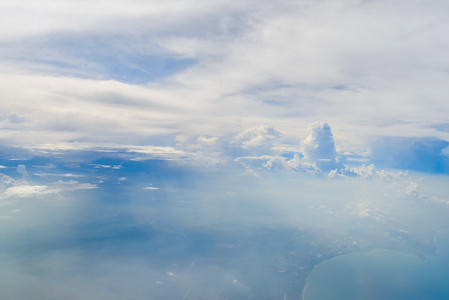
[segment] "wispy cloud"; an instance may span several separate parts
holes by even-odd
[[[85,177],[85,175],[75,174],[65,173],[67,174],[51,173],[34,173],[33,175],[39,176],[42,177],[52,176],[59,177],[72,177],[76,178],[81,177]]]
[[[159,188],[151,186],[148,186],[143,188],[146,190],[158,190]]]

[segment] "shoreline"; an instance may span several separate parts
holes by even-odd
[[[304,287],[302,291],[301,298],[299,299],[303,300],[307,300],[305,296],[309,282],[310,276],[315,269],[320,265],[328,261],[332,260],[336,258],[359,253],[368,253],[373,251],[377,251],[379,250],[387,252],[394,252],[399,253],[421,259],[423,259],[414,254],[412,254],[396,250],[379,248],[374,248],[376,249],[372,249],[365,251],[356,251],[351,253],[347,253],[335,256],[324,260],[314,266],[307,276]],[[427,260],[429,256],[434,255],[434,256],[438,256],[439,255],[441,250],[439,245],[438,244],[438,236],[445,233],[446,231],[449,236],[449,226],[448,228],[444,228],[439,230],[435,232],[434,237],[434,242],[437,249],[435,254],[426,255],[424,259]]]

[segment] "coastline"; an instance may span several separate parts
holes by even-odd
[[[364,251],[357,251],[343,254],[332,257],[322,261],[314,266],[307,276],[304,287],[302,291],[301,300],[309,300],[305,298],[305,297],[310,281],[310,277],[316,269],[319,266],[327,262],[338,258],[343,257],[350,255],[368,253],[375,251],[379,251],[396,253],[414,257],[414,258],[427,260],[431,256],[437,256],[441,254],[441,246],[438,241],[438,237],[443,234],[447,234],[449,239],[449,226],[448,228],[444,228],[437,231],[434,235],[434,242],[437,249],[436,250],[435,254],[426,255],[424,258],[420,257],[417,255],[396,250],[379,248],[372,249]]]

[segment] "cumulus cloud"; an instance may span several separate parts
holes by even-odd
[[[346,168],[344,171],[345,174],[348,175],[354,174],[362,178],[374,178],[389,179],[396,178],[396,179],[402,176],[406,176],[408,172],[396,172],[388,171],[383,169],[381,170],[377,170],[374,164],[369,165],[363,164],[362,165],[354,167]]]
[[[319,169],[326,170],[332,170],[341,167],[341,165],[337,163],[336,156],[336,151],[332,133],[330,127],[327,123],[323,122],[317,122],[309,125],[309,134],[307,138],[301,142],[302,151],[306,160],[317,165]]]
[[[33,195],[36,195],[49,194],[54,192],[46,186],[42,185],[30,185],[24,184],[26,185],[20,185],[7,188],[5,192],[0,196],[3,200],[4,199],[12,197],[17,197],[22,198],[29,197]]]
[[[301,143],[304,155],[308,160],[313,161],[335,161],[336,152],[333,137],[330,126],[324,122],[317,122],[309,125],[309,136],[304,140]]]
[[[301,141],[299,147],[279,145],[275,147],[262,147],[259,155],[239,156],[233,160],[246,169],[256,170],[261,169],[276,171],[283,170],[305,171],[313,174],[318,173],[327,173],[331,177],[357,176],[363,178],[378,178],[387,180],[407,175],[407,170],[422,171],[436,173],[449,173],[449,158],[444,151],[448,148],[449,142],[437,138],[389,137],[378,138],[373,144],[370,154],[358,155],[347,152],[337,153],[331,127],[326,122],[315,122],[308,125],[309,135]],[[267,130],[263,127],[246,130],[233,138],[233,143],[239,141],[243,148],[245,143],[255,146],[258,142],[271,139],[265,139],[266,135],[273,137],[274,135],[264,134]],[[405,171],[394,171],[390,169],[399,169]]]
[[[241,132],[235,136],[233,138],[231,142],[233,144],[241,147],[247,149],[255,148],[256,147],[263,146],[268,144],[281,135],[281,133],[272,126],[268,126],[253,127]]]
[[[315,174],[321,171],[316,164],[308,161],[303,157],[301,158],[299,154],[294,154],[293,158],[289,158],[277,155],[271,155],[251,156],[239,157],[233,160],[246,169],[246,174],[254,174],[252,173],[248,173],[248,170],[254,171],[254,169],[266,170],[273,171],[291,171],[306,172],[310,174]]]

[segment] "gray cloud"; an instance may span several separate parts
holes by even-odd
[[[20,174],[25,178],[29,176],[25,165],[21,164],[17,166],[17,172]]]

